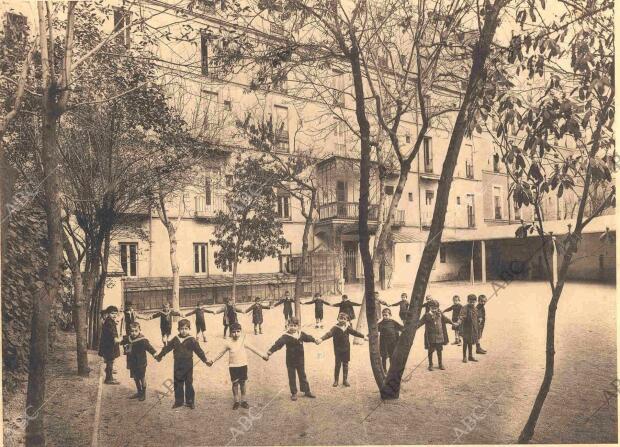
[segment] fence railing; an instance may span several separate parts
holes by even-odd
[[[319,206],[319,220],[334,219],[346,219],[357,220],[359,217],[359,204],[356,202],[333,202]],[[375,222],[378,218],[378,205],[374,204],[369,204],[369,214],[368,219]]]
[[[219,212],[217,211],[227,212],[228,208],[227,207],[223,196],[215,195],[208,201],[205,196],[195,196],[195,204],[194,213],[196,217],[213,217]]]

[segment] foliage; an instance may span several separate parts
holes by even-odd
[[[215,218],[215,225],[213,237],[210,244],[217,247],[214,256],[216,265],[221,268],[231,270],[235,264],[243,261],[254,262],[279,255],[287,243],[283,236],[282,223],[278,218],[276,211],[276,194],[274,188],[278,181],[277,173],[267,167],[264,157],[254,158],[249,157],[244,159],[239,158],[235,163],[232,183],[225,197],[225,202],[228,208],[227,212],[219,211]]]

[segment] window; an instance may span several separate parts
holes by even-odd
[[[424,171],[427,173],[433,173],[432,145],[432,141],[431,137],[425,137],[423,141],[424,161]]]
[[[282,219],[290,219],[291,215],[290,214],[290,197],[283,195],[278,196],[277,208],[278,216]]]
[[[434,191],[428,190],[426,190],[425,195],[425,204],[428,206],[432,206],[434,197]]]
[[[414,198],[413,200],[413,194],[414,193],[410,192],[408,194],[408,200],[411,202],[413,202]]]
[[[122,45],[129,49],[130,45],[130,30],[131,16],[131,12],[127,11],[123,9],[114,9],[113,15],[114,25],[113,32],[115,33],[122,29],[125,29],[119,33],[115,38],[115,40],[118,45]]]
[[[499,187],[494,186],[493,189],[493,198],[494,214],[494,218],[497,220],[501,220],[502,218],[501,193],[501,188]]]
[[[345,105],[345,81],[344,74],[338,71],[333,71],[333,87],[334,105],[342,107],[346,106]]]
[[[406,254],[406,262],[409,263],[411,262],[411,256],[410,254]]]
[[[224,100],[224,110],[228,111],[232,111],[232,105],[231,100]]]
[[[204,243],[193,243],[194,251],[194,272],[197,274],[202,274],[207,273],[207,262],[208,244]]]
[[[384,190],[386,195],[393,195],[394,193],[394,187],[390,185],[386,185]]]
[[[205,179],[205,205],[207,206],[211,206],[212,202],[212,197],[213,193],[212,188],[212,180],[208,175]]]
[[[475,226],[475,213],[474,200],[475,198],[473,194],[468,194],[467,197],[467,207],[468,227],[470,228],[474,228]]]
[[[27,24],[27,18],[23,15],[12,13],[6,13],[5,20],[5,35],[4,37],[8,47],[26,41],[28,29]]]
[[[460,196],[457,196],[456,199],[456,204],[459,205],[461,204]]]
[[[470,160],[466,160],[465,162],[466,178],[473,179],[474,177],[474,173],[473,162]]]
[[[446,249],[444,245],[440,245],[439,254],[440,259],[440,263],[446,263]]]
[[[340,155],[345,155],[346,147],[347,143],[346,132],[346,126],[341,120],[337,120],[335,128],[335,146],[336,152]]]
[[[411,144],[411,134],[410,134],[407,132],[405,136],[405,143],[409,144],[410,142]]]
[[[120,257],[120,262],[125,276],[133,277],[137,276],[137,251],[138,243],[119,243]]]
[[[203,105],[203,118],[202,131],[216,131],[218,126],[218,93],[212,91],[202,90],[201,93],[201,101]]]
[[[275,105],[275,124],[274,128],[276,129],[276,146],[275,150],[279,152],[289,153],[289,142],[288,119],[288,108],[283,106]]]
[[[500,159],[499,154],[495,153],[493,156],[493,172],[499,173],[500,171]]]

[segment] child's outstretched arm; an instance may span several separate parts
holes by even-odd
[[[225,346],[223,350],[222,350],[210,361],[206,362],[208,366],[211,366],[216,362],[230,349],[229,346]]]
[[[146,341],[146,351],[150,353],[155,359],[156,357],[156,351],[155,349],[147,339]]]
[[[285,340],[284,336],[281,336],[272,346],[267,352],[267,356],[269,356],[280,349],[284,346],[285,346]]]
[[[300,304],[304,305],[308,305],[313,304],[318,300],[313,299],[313,300],[307,302],[303,302]]]
[[[172,341],[166,344],[162,349],[159,354],[155,356],[155,360],[159,361],[166,355],[171,351],[173,350],[176,345],[177,340],[176,336]]]
[[[269,357],[267,353],[262,352],[251,344],[246,342],[245,345],[245,347],[258,356],[262,358],[266,361],[270,358]]]
[[[189,312],[182,316],[187,317],[188,317],[194,314],[196,314],[196,309],[193,310]]]
[[[306,342],[319,343],[321,342],[312,336],[303,332],[302,332],[300,336],[300,340],[303,342]]]
[[[284,300],[280,299],[282,300],[278,300],[273,306],[274,307],[276,307],[282,304],[283,304]]]
[[[443,312],[448,312],[453,310],[455,306],[453,305],[449,307],[442,311]]]
[[[332,337],[333,337],[334,332],[334,328],[332,327],[329,331],[322,336],[321,336],[319,340],[322,341],[324,341]]]
[[[350,301],[351,305],[354,306],[361,306],[361,303],[358,303]]]
[[[365,339],[366,337],[365,335],[352,328],[350,325],[347,329],[349,333],[350,334],[354,336],[354,337],[361,338]]]
[[[208,364],[208,361],[206,356],[204,352],[200,346],[198,341],[195,339],[193,339],[192,348],[193,351],[199,358],[203,363]]]
[[[253,309],[255,305],[253,304],[249,306],[243,313],[247,314],[248,313]]]
[[[158,311],[154,313],[147,319],[153,320],[152,319],[158,318],[162,316],[162,313]]]

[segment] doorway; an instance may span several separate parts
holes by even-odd
[[[358,249],[356,241],[343,241],[343,276],[345,284],[357,282],[357,253]]]

